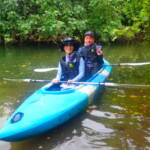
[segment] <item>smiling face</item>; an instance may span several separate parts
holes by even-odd
[[[88,46],[92,45],[95,41],[95,40],[92,36],[88,35],[84,37],[84,43],[87,47]]]
[[[74,47],[73,45],[66,45],[64,46],[64,50],[66,54],[66,55],[70,55],[73,51]]]

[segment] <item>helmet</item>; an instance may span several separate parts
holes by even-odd
[[[64,46],[69,45],[74,47],[74,49],[72,50],[77,51],[80,45],[79,42],[74,40],[73,38],[69,37],[67,39],[66,37],[60,45],[61,52],[62,51],[64,51]]]
[[[85,31],[84,38],[86,36],[90,36],[94,38],[94,32],[92,31],[87,31],[86,33]]]

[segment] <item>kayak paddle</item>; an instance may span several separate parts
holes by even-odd
[[[146,65],[150,65],[150,62],[142,62],[140,63],[126,63],[112,64],[109,65],[113,66],[139,66]]]
[[[38,68],[33,70],[35,71],[33,72],[46,72],[56,70],[58,70],[58,68]]]
[[[117,83],[105,82],[103,83],[99,82],[101,83],[97,82],[71,82],[77,84],[93,85],[101,85],[109,87],[126,87],[128,88],[133,87],[131,88],[137,87],[146,88],[150,88],[150,85],[135,84],[123,84]],[[3,80],[19,82],[50,82],[53,80],[44,80],[30,79],[15,79],[3,78]],[[67,81],[58,81],[61,83],[67,83]]]
[[[150,65],[150,62],[142,62],[140,63],[122,63],[114,64],[110,64],[108,65],[115,66],[137,66]],[[58,68],[38,68],[33,70],[35,71],[33,72],[47,72],[51,71],[58,70]],[[108,66],[107,64],[106,66]]]

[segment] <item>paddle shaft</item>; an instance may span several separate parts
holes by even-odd
[[[95,85],[102,85],[110,87],[119,87],[117,86],[122,87],[145,87],[150,88],[150,85],[135,84],[122,84],[118,83],[104,82],[71,82],[77,84],[82,84]],[[66,81],[60,81],[60,83],[66,83]]]
[[[72,83],[74,84],[78,84],[91,85],[101,85],[109,87],[137,87],[150,88],[150,85],[146,85],[136,84],[122,84],[118,83],[104,82],[77,82],[73,81]],[[52,80],[43,80],[29,79],[12,79],[4,78],[4,80],[11,81],[27,82],[52,82]],[[67,83],[67,81],[59,81],[59,83]],[[68,84],[70,84],[69,82]]]

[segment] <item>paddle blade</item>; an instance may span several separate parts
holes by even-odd
[[[3,80],[17,82],[51,82],[51,80],[45,80],[31,79],[15,79],[3,78]]]
[[[105,85],[107,87],[117,87],[130,88],[150,88],[150,85],[136,84],[125,84],[113,83],[105,82],[107,83],[102,83],[102,85]],[[100,82],[100,84],[101,84],[101,83]]]
[[[116,66],[137,66],[150,65],[150,62],[142,62],[140,63],[123,63],[115,64],[111,64],[109,65]]]
[[[3,78],[3,80],[16,82],[31,82],[31,79],[13,79]]]
[[[47,72],[51,71],[58,70],[58,68],[38,68],[33,70],[35,71],[33,72]]]

